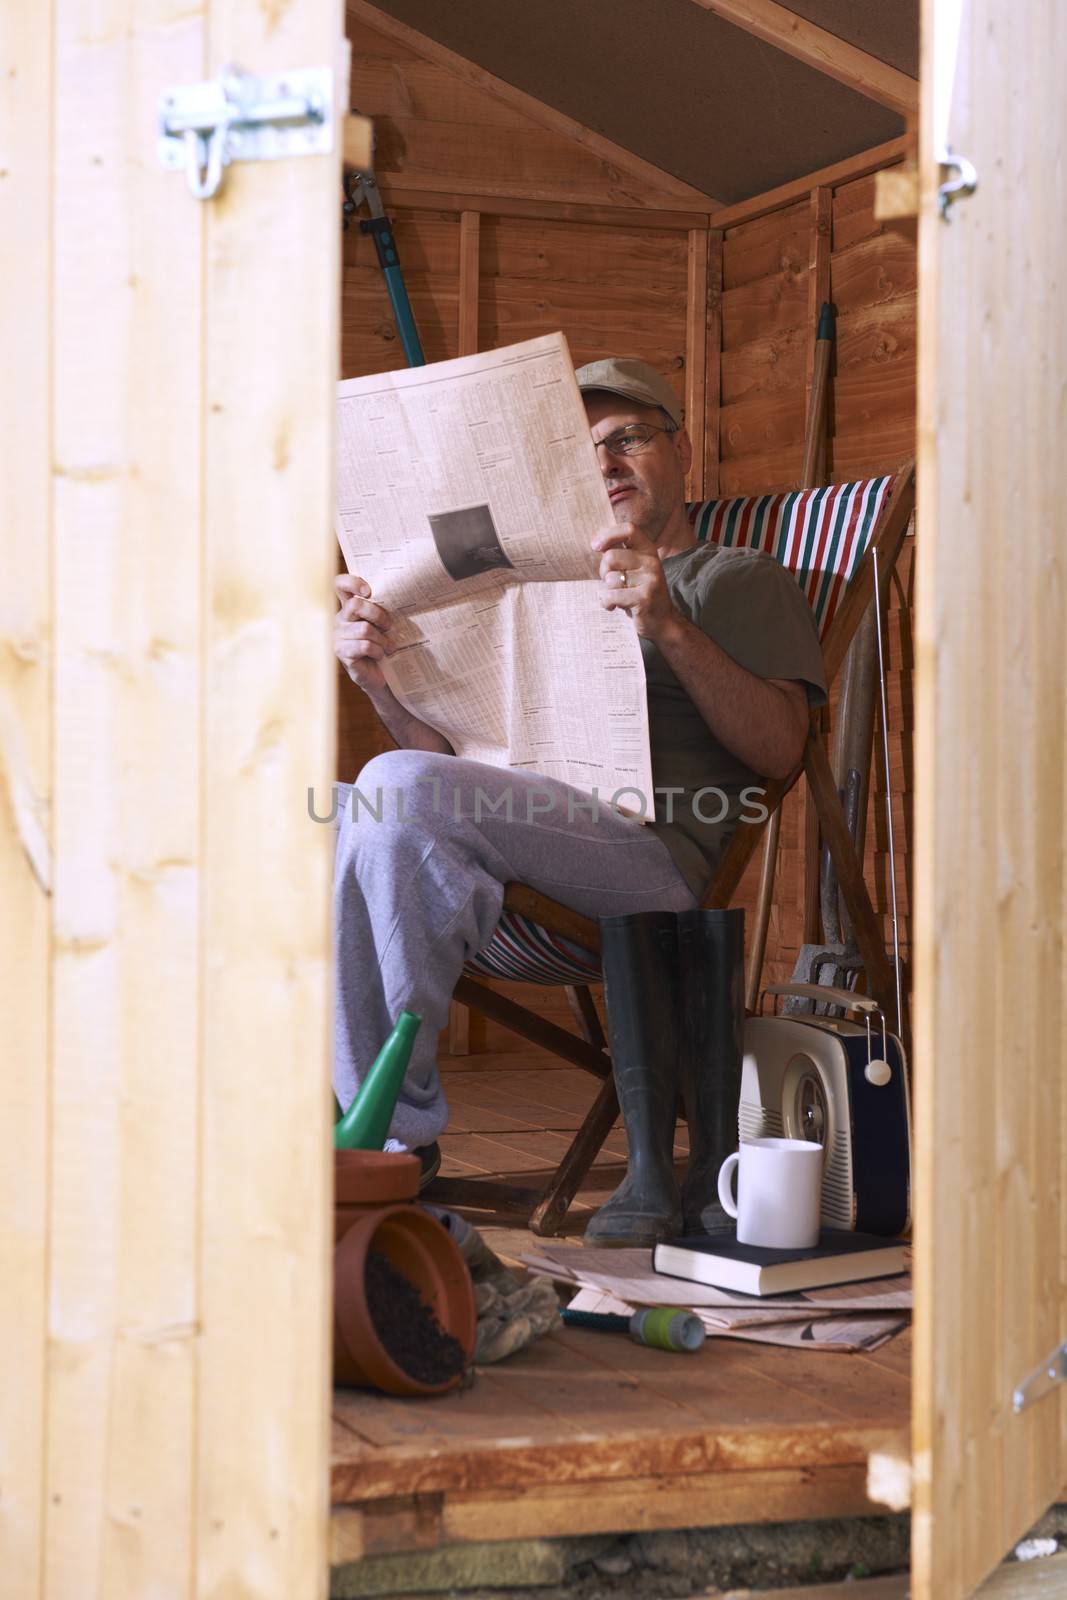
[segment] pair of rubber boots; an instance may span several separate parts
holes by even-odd
[[[730,1225],[717,1200],[717,1174],[727,1155],[737,1148],[744,1016],[744,912],[738,909],[671,913],[652,912],[601,919],[602,961],[613,1072],[629,1146],[628,1175],[613,1196],[591,1219],[584,1242],[599,1246],[646,1246],[684,1234],[699,1234]],[[680,1187],[674,1171],[673,1149],[680,1094],[689,1128],[689,1161]]]

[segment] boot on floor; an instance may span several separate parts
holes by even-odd
[[[681,1005],[679,984],[677,914],[654,912],[600,919],[609,1044],[614,1077],[629,1146],[628,1174],[611,1199],[591,1218],[583,1242],[602,1247],[648,1246],[679,1234],[681,1222],[680,1196],[672,1162],[678,1098]]]
[[[738,1113],[741,1089],[744,1016],[744,913],[742,909],[681,912],[678,916],[679,960],[683,1030],[680,1080],[689,1130],[690,1157],[681,1187],[684,1231],[688,1236],[734,1226],[717,1199],[718,1170],[727,1156],[738,1148]]]

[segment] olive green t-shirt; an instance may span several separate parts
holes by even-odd
[[[772,556],[756,551],[699,544],[662,560],[666,580],[675,609],[709,636],[739,665],[759,677],[802,681],[811,706],[823,705],[828,697],[814,616],[795,578]],[[646,676],[652,770],[655,789],[655,820],[649,824],[666,844],[680,872],[698,898],[710,881],[723,849],[740,817],[753,818],[761,800],[765,780],[733,755],[717,740],[652,641],[641,639]]]

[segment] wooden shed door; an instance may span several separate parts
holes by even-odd
[[[332,430],[337,366],[340,151],[229,167],[217,198],[202,201],[156,157],[159,98],[235,64],[253,75],[323,66],[346,94],[338,0],[59,0],[0,6],[4,90],[0,97],[0,428],[5,458],[0,477],[0,1265],[0,1591],[21,1600],[186,1600],[203,1595],[289,1600],[326,1594],[329,1406],[328,941],[330,830],[308,820],[307,788],[333,779]]]
[[[914,1422],[914,1588],[915,1600],[953,1600],[970,1594],[1067,1482],[1067,1384],[1015,1414],[1012,1391],[1067,1337],[1064,912],[1067,491],[1067,116],[1067,9],[1056,0],[1020,6],[1016,0],[924,0],[920,342],[920,445],[917,648],[915,1077],[917,1134],[917,1293]],[[936,141],[946,137],[977,168],[978,189],[938,219]]]

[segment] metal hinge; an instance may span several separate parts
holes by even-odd
[[[978,175],[975,167],[967,158],[954,151],[950,145],[945,145],[938,153],[939,166],[943,172],[956,174],[940,183],[937,191],[939,215],[943,220],[949,220],[949,207],[959,199],[974,194],[978,184]]]
[[[211,198],[220,188],[224,168],[233,160],[259,161],[331,153],[334,140],[334,70],[330,67],[307,68],[257,77],[228,66],[216,80],[179,87],[162,96],[159,107],[159,160],[166,169],[185,168],[193,196],[199,199]]]
[[[1044,1398],[1067,1378],[1067,1340],[1052,1351],[1047,1359],[1013,1391],[1013,1411],[1018,1414],[1032,1404]]]

